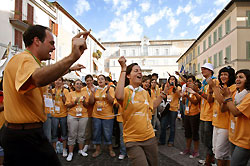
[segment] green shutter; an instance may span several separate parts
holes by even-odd
[[[200,46],[198,46],[198,57],[200,54]]]
[[[211,43],[211,34],[208,39],[208,47],[210,48],[212,44]]]
[[[204,40],[203,43],[203,53],[206,49],[206,40]]]
[[[218,53],[214,54],[214,62],[213,60],[214,64],[214,67],[217,67],[217,54]]]
[[[231,62],[231,45],[226,48],[226,54],[228,64],[230,62]]]
[[[206,58],[203,62],[204,65],[206,62]]]
[[[222,49],[219,53],[219,65],[220,67],[223,63],[223,53]]]
[[[247,11],[247,15],[246,13],[247,19],[246,26],[249,27],[250,27],[250,11]]]
[[[228,34],[231,30],[231,22],[229,17],[225,22],[226,29],[225,27],[226,34]]]
[[[214,40],[214,45],[217,41],[217,31],[218,30],[214,31],[213,35],[215,36],[213,36]]]
[[[193,50],[193,60],[195,57],[195,47]]]
[[[250,60],[250,42],[246,42],[246,50],[247,48],[246,53],[246,58]]]
[[[218,35],[219,41],[222,37],[222,24],[218,29]]]
[[[198,73],[200,73],[200,62],[198,65]]]

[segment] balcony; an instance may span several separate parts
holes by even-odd
[[[12,25],[17,28],[23,31],[25,31],[29,26],[29,25],[26,20],[21,21],[21,20],[10,18],[9,20]]]

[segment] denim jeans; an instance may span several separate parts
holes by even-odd
[[[206,149],[206,154],[213,155],[212,146],[213,129],[212,122],[210,121],[202,121],[201,119],[200,124],[201,140],[204,145],[205,145]]]
[[[44,133],[47,138],[48,138],[49,142],[51,142],[51,125],[52,121],[51,123],[52,119],[51,121],[52,118],[50,113],[48,114],[47,115],[47,120],[44,122],[43,127]]]
[[[232,158],[231,159],[231,166],[247,166],[248,162],[250,158],[250,149],[248,149],[242,148],[231,143]]]
[[[169,135],[168,143],[174,143],[175,133],[175,125],[178,112],[174,111],[168,111],[166,115],[165,116],[161,118],[161,131],[159,141],[160,144],[165,144],[166,142],[166,133],[167,125],[170,124],[170,137]]]
[[[123,123],[119,122],[120,136],[120,154],[122,155],[126,155],[126,149],[123,139]]]
[[[102,135],[104,138],[104,144],[108,144],[108,145],[112,144],[112,137],[113,127],[114,119],[104,119],[94,118],[92,119],[93,125],[93,139],[92,143],[95,144],[101,144]]]
[[[61,138],[62,140],[66,140],[67,138],[67,116],[65,117],[52,117],[52,140],[50,141],[55,142],[57,142],[58,138],[58,132],[59,124],[60,122]]]

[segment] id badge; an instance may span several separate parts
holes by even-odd
[[[213,115],[216,119],[217,116],[217,113],[216,111]]]
[[[204,105],[204,99],[202,99],[202,105]]]
[[[104,104],[100,101],[97,101],[97,111],[102,111],[103,105],[101,104]]]
[[[173,97],[171,96],[173,95],[168,95],[167,97],[167,101],[170,102],[171,102]]]
[[[81,107],[77,107],[76,110],[76,116],[79,117],[77,116],[82,116],[82,112],[81,114],[82,110],[82,108]]]
[[[186,107],[186,112],[189,113],[189,107]]]
[[[102,108],[100,107],[96,109],[98,110],[96,111],[102,111]]]
[[[55,111],[56,113],[60,113],[60,107],[56,106],[55,107]]]
[[[231,128],[234,132],[235,128],[235,124],[233,120],[231,120]]]

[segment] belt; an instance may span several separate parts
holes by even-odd
[[[5,122],[5,126],[8,128],[20,130],[31,129],[39,128],[43,127],[43,123],[42,122],[30,123],[22,123],[24,124],[16,123],[11,123]]]

